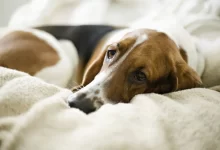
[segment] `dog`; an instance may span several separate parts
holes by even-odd
[[[122,29],[108,35],[98,48],[96,53],[92,56],[92,62],[85,72],[82,83],[79,87],[74,88],[75,93],[71,95],[68,99],[70,107],[78,108],[86,113],[92,112],[96,110],[106,103],[111,103],[115,104],[120,102],[129,103],[135,95],[143,93],[157,93],[162,94],[175,91],[199,87],[203,87],[199,74],[187,63],[192,61],[187,52],[191,53],[195,53],[197,52],[190,49],[187,51],[177,43],[177,40],[173,40],[167,33],[149,29]]]
[[[120,102],[129,103],[135,95],[143,93],[157,93],[162,94],[171,92],[181,90],[199,87],[204,87],[200,77],[205,76],[204,69],[205,58],[198,49],[196,43],[188,33],[184,30],[172,32],[172,27],[162,29],[138,28],[137,29],[122,27],[103,26],[97,25],[93,26],[89,25],[83,26],[42,26],[34,29],[45,32],[60,40],[66,39],[72,42],[75,46],[79,55],[80,63],[78,64],[77,81],[78,86],[72,89],[74,93],[68,97],[68,102],[70,107],[77,108],[86,113],[90,113],[98,109],[105,103],[111,103],[115,104]],[[49,54],[45,56],[34,54],[40,56],[35,62],[44,60],[43,67],[32,67],[40,71],[45,67],[54,68],[59,60],[51,49]],[[13,65],[1,62],[6,62],[3,58],[1,52],[4,47],[1,43],[5,38],[3,37],[0,42],[0,65],[6,67],[23,71],[33,75],[37,71],[31,71],[20,68],[11,66],[20,64],[12,61],[13,55],[7,58]],[[15,43],[14,40],[20,39],[12,36],[12,40],[4,43]],[[14,45],[14,51],[18,51],[18,47],[23,46]],[[63,73],[66,78],[65,70],[68,72],[68,69],[62,69]],[[27,42],[34,38],[27,37]],[[39,47],[37,48],[46,49],[49,51],[50,48],[43,48]],[[68,81],[71,75],[71,73],[68,73]],[[26,47],[33,47],[33,45],[26,45]],[[24,62],[21,66],[25,66]],[[50,70],[46,74],[49,74]],[[61,79],[63,77],[59,75]]]

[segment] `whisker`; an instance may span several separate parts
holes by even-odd
[[[71,90],[74,91],[75,91],[75,92],[80,90],[81,89],[85,87],[83,85],[79,85],[75,87]]]

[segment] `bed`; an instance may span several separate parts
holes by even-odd
[[[1,67],[0,68],[0,150],[24,150],[28,149],[37,150],[46,150],[50,149],[57,150],[68,150],[72,149],[79,150],[155,150],[220,150],[220,84],[214,87],[190,89],[161,95],[152,93],[148,94],[142,94],[135,96],[129,104],[120,103],[115,105],[107,104],[102,107],[96,112],[87,115],[77,109],[69,108],[66,102],[67,97],[71,94],[70,90],[47,83],[41,79],[30,76],[25,73]],[[109,24],[133,26],[143,26],[150,20],[160,20],[172,14],[194,37],[209,40],[210,42],[218,40],[220,31],[219,23],[220,5],[218,1],[211,0],[206,2],[198,0],[192,1],[179,0],[175,1],[168,0],[164,1],[118,0],[119,1],[101,0],[85,1],[71,0],[55,1],[47,0],[33,0],[16,10],[9,23],[9,28],[50,24]],[[119,9],[124,12],[124,16],[118,16],[115,12]],[[131,9],[136,10],[136,13],[129,13]],[[151,11],[157,6],[158,11]],[[96,10],[87,8],[101,8]],[[116,23],[116,19],[121,21]],[[29,14],[24,17],[24,14]]]

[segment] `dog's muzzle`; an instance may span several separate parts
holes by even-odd
[[[71,108],[77,108],[87,114],[88,114],[96,110],[96,108],[93,101],[85,96],[87,95],[83,93],[78,94],[74,93],[75,94],[71,94],[68,98],[68,103]]]

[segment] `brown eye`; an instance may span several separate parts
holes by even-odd
[[[133,72],[131,80],[136,83],[144,83],[146,80],[147,79],[145,74],[141,71],[136,71],[134,72]]]
[[[112,59],[116,53],[116,50],[108,50],[107,53],[107,57],[108,59]]]

